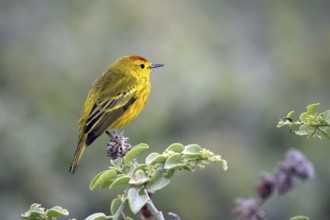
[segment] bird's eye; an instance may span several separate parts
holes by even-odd
[[[140,66],[143,70],[145,67],[145,65],[144,64],[140,64]]]

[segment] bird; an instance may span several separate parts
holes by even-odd
[[[79,131],[78,143],[73,157],[69,171],[73,175],[86,147],[92,144],[98,137],[104,133],[111,134],[108,130],[113,130],[121,128],[127,125],[139,115],[143,109],[150,94],[150,74],[152,69],[164,66],[163,64],[154,64],[143,57],[138,55],[128,55],[120,58],[113,62],[103,74],[96,79],[91,88],[82,109],[78,123]]]

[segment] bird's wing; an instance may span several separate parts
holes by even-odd
[[[130,105],[134,103],[136,99],[136,92],[134,88],[129,89],[129,90],[119,93],[115,96],[109,97],[102,99],[95,103],[87,119],[84,132],[87,136],[86,145],[91,144],[94,140],[108,129],[115,122],[120,118]]]

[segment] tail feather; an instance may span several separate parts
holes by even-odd
[[[69,171],[72,174],[74,174],[78,164],[86,147],[85,141],[84,140],[80,140],[78,145],[74,154],[73,161],[72,159],[71,165]]]

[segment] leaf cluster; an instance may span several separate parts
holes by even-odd
[[[320,113],[316,113],[319,107],[319,103],[307,105],[306,112],[301,113],[298,120],[294,121],[292,118],[294,111],[289,112],[286,117],[282,119],[278,122],[277,127],[289,126],[291,131],[296,135],[305,136],[309,138],[313,137],[314,138],[321,139],[323,134],[324,138],[325,137],[330,139],[330,110],[325,111]]]
[[[136,214],[140,213],[143,207],[146,207],[156,219],[164,219],[162,212],[158,211],[152,202],[150,195],[168,185],[175,172],[181,170],[194,171],[198,168],[202,168],[209,163],[221,163],[224,169],[227,170],[227,163],[218,155],[195,144],[184,146],[178,143],[170,145],[162,154],[154,152],[149,154],[146,158],[144,163],[137,164],[134,159],[136,155],[149,148],[147,144],[140,144],[135,146],[128,152],[124,158],[118,158],[111,161],[112,166],[96,175],[90,183],[90,189],[93,190],[97,188],[103,189],[108,188],[110,189],[121,186],[125,187],[124,194],[118,196],[112,201],[110,209],[111,216],[107,216],[103,213],[96,213],[88,217],[89,220],[117,219],[132,219],[123,212],[127,205],[132,213]]]
[[[50,220],[57,219],[57,217],[66,216],[70,215],[69,214],[68,210],[58,206],[48,209],[41,207],[41,204],[33,203],[30,207],[30,209],[20,216],[24,219],[27,220],[37,220],[35,219],[42,220]]]

